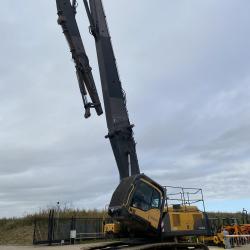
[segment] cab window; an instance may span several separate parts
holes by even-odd
[[[153,191],[151,203],[151,207],[154,208],[159,208],[160,206],[160,193],[158,191],[154,190]]]
[[[132,206],[141,210],[146,211],[153,208],[159,208],[161,203],[161,200],[160,193],[152,187],[145,183],[144,182],[140,182],[137,187],[132,200]]]

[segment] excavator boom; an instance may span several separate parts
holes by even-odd
[[[95,39],[98,60],[100,72],[102,89],[108,130],[108,134],[105,138],[109,138],[115,158],[121,179],[140,173],[136,150],[136,144],[133,135],[133,125],[130,123],[126,106],[126,100],[125,93],[122,87],[111,42],[110,36],[101,0],[88,0],[83,0],[90,23],[90,30]],[[93,77],[91,71],[88,58],[84,48],[80,33],[75,19],[77,2],[74,0],[56,0],[58,13],[58,22],[62,27],[64,33],[69,45],[75,65],[80,89],[86,111],[85,116],[87,119],[90,115],[90,108],[95,108],[98,115],[103,113]],[[91,103],[87,101],[87,91],[92,101]]]
[[[120,179],[133,175],[140,174],[136,151],[136,145],[134,139],[132,130],[133,126],[130,122],[126,105],[126,100],[125,93],[122,87],[118,72],[116,61],[112,45],[105,14],[101,0],[90,0],[90,11],[88,5],[87,0],[84,0],[86,9],[89,14],[91,32],[95,39],[98,60],[101,80],[105,111],[108,129],[108,134],[105,138],[109,138],[120,174]]]
[[[103,112],[93,77],[91,70],[92,70],[89,64],[89,60],[84,48],[84,47],[75,17],[76,11],[76,1],[70,2],[70,0],[56,0],[57,7],[58,13],[58,24],[62,26],[63,32],[68,42],[73,59],[75,63],[77,77],[81,94],[86,112],[85,113],[85,118],[88,118],[90,115],[90,108],[95,108],[98,115],[101,115]],[[87,90],[89,94],[92,102],[92,103],[88,102],[87,97]]]

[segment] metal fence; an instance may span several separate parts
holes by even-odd
[[[97,239],[104,238],[103,228],[104,224],[103,218],[59,218],[56,216],[54,216],[54,211],[51,211],[48,218],[36,218],[34,223],[34,227],[33,244],[46,244],[51,245],[54,243],[74,243],[78,241],[90,239]]]

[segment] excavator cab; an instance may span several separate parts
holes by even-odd
[[[123,179],[118,186],[113,194],[109,207],[108,213],[112,217],[126,226],[127,230],[131,233],[141,234],[146,232],[154,236],[158,234],[159,230],[160,223],[163,211],[165,198],[165,192],[163,187],[145,175],[140,173],[139,175],[131,176]]]
[[[202,196],[202,190],[198,189],[166,186],[162,186],[143,174],[129,177],[123,179],[118,186],[113,195],[110,203],[108,213],[114,220],[119,222],[126,227],[127,231],[137,236],[144,235],[155,237],[194,236],[204,236],[209,234],[209,227],[206,213],[199,210],[198,206],[193,205],[196,203],[202,203],[204,207],[204,202]],[[180,191],[171,192],[173,187],[175,191],[180,189]]]

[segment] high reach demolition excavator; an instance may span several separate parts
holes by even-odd
[[[126,105],[126,96],[121,84],[106,18],[101,0],[83,0],[87,15],[90,23],[89,30],[93,36],[95,41],[100,74],[108,133],[105,137],[109,139],[113,150],[120,177],[120,182],[113,194],[108,210],[109,215],[124,226],[128,233],[144,237],[151,237],[157,239],[162,239],[168,237],[189,236],[207,235],[207,227],[204,213],[200,212],[196,206],[189,206],[192,202],[189,198],[185,200],[184,188],[181,192],[181,204],[173,204],[171,207],[167,205],[167,188],[162,186],[147,176],[140,172],[136,151],[136,144],[133,135],[133,126],[130,122]],[[69,45],[75,65],[77,77],[85,109],[85,118],[91,117],[90,108],[95,109],[97,115],[101,115],[103,112],[89,64],[89,60],[85,51],[77,23],[75,18],[77,5],[76,0],[56,0],[58,15],[58,23],[62,28]],[[90,96],[91,101],[88,101],[87,95]]]

